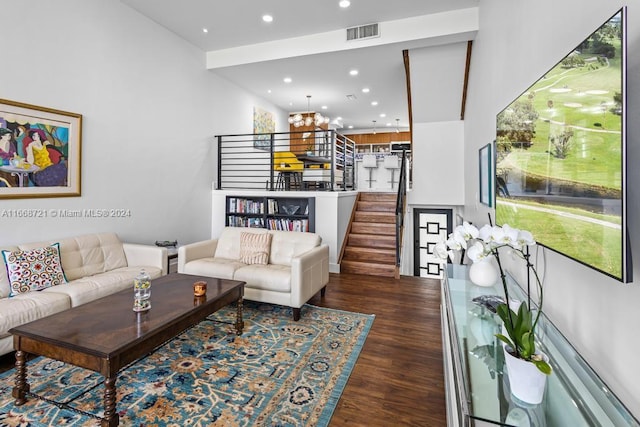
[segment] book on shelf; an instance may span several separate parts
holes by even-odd
[[[229,213],[234,213],[264,214],[264,202],[260,200],[256,200],[240,198],[229,198]]]
[[[308,220],[304,219],[292,220],[293,219],[281,218],[278,219],[274,218],[270,218],[267,222],[267,228],[271,230],[290,231],[305,232],[309,232],[309,224]]]
[[[267,212],[269,214],[277,214],[278,212],[278,201],[274,199],[268,199],[268,203]]]

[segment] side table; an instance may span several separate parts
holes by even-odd
[[[172,247],[167,247],[167,252],[168,268],[167,272],[170,273],[176,273],[177,271],[178,259],[177,261],[178,255],[178,248],[174,246]]]

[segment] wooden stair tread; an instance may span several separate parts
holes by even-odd
[[[386,212],[364,211],[356,211],[354,217],[354,221],[357,222],[385,223],[390,223],[395,224],[396,221],[395,212]]]
[[[397,197],[397,193],[369,192],[363,192],[360,196],[360,201],[391,201],[395,204]]]
[[[392,212],[395,213],[396,206],[395,202],[389,203],[373,201],[357,201],[357,210],[360,211],[388,212]]]
[[[352,246],[347,246],[342,260],[351,261],[358,261],[379,262],[395,264],[396,258],[395,249],[387,248],[376,248]]]
[[[356,234],[370,234],[391,235],[395,236],[396,231],[396,227],[395,223],[378,223],[368,222],[354,221],[352,224],[351,233]]]
[[[383,264],[379,262],[369,262],[357,261],[343,260],[340,266],[341,272],[348,273],[380,276],[385,277],[395,277],[395,272],[396,268],[395,263],[391,264]]]
[[[395,234],[391,236],[375,234],[356,234],[352,233],[348,235],[348,246],[394,249],[395,251],[396,241]]]

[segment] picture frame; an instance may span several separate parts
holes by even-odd
[[[275,132],[275,121],[272,113],[263,109],[258,107],[254,107],[253,116],[253,129],[254,137],[253,144],[254,148],[267,151],[270,150],[271,134]]]
[[[0,199],[51,197],[75,197],[81,195],[81,156],[82,114],[74,113],[4,99],[0,99]]]
[[[479,149],[479,202],[489,207],[493,207],[493,183],[492,160],[492,143],[489,143]]]

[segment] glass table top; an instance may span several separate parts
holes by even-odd
[[[470,418],[484,421],[489,424],[522,427],[554,427],[605,426],[609,427],[640,426],[636,420],[543,313],[537,326],[538,348],[548,355],[554,372],[548,377],[544,399],[540,405],[532,405],[517,400],[509,391],[508,375],[505,370],[502,346],[495,336],[501,329],[501,320],[486,307],[473,302],[474,298],[484,295],[504,296],[501,284],[493,287],[478,287],[468,280],[468,266],[448,264],[443,289],[452,337],[452,351],[455,365],[462,383],[458,385],[465,400],[461,406]],[[527,295],[511,276],[507,276],[510,297],[525,301]]]

